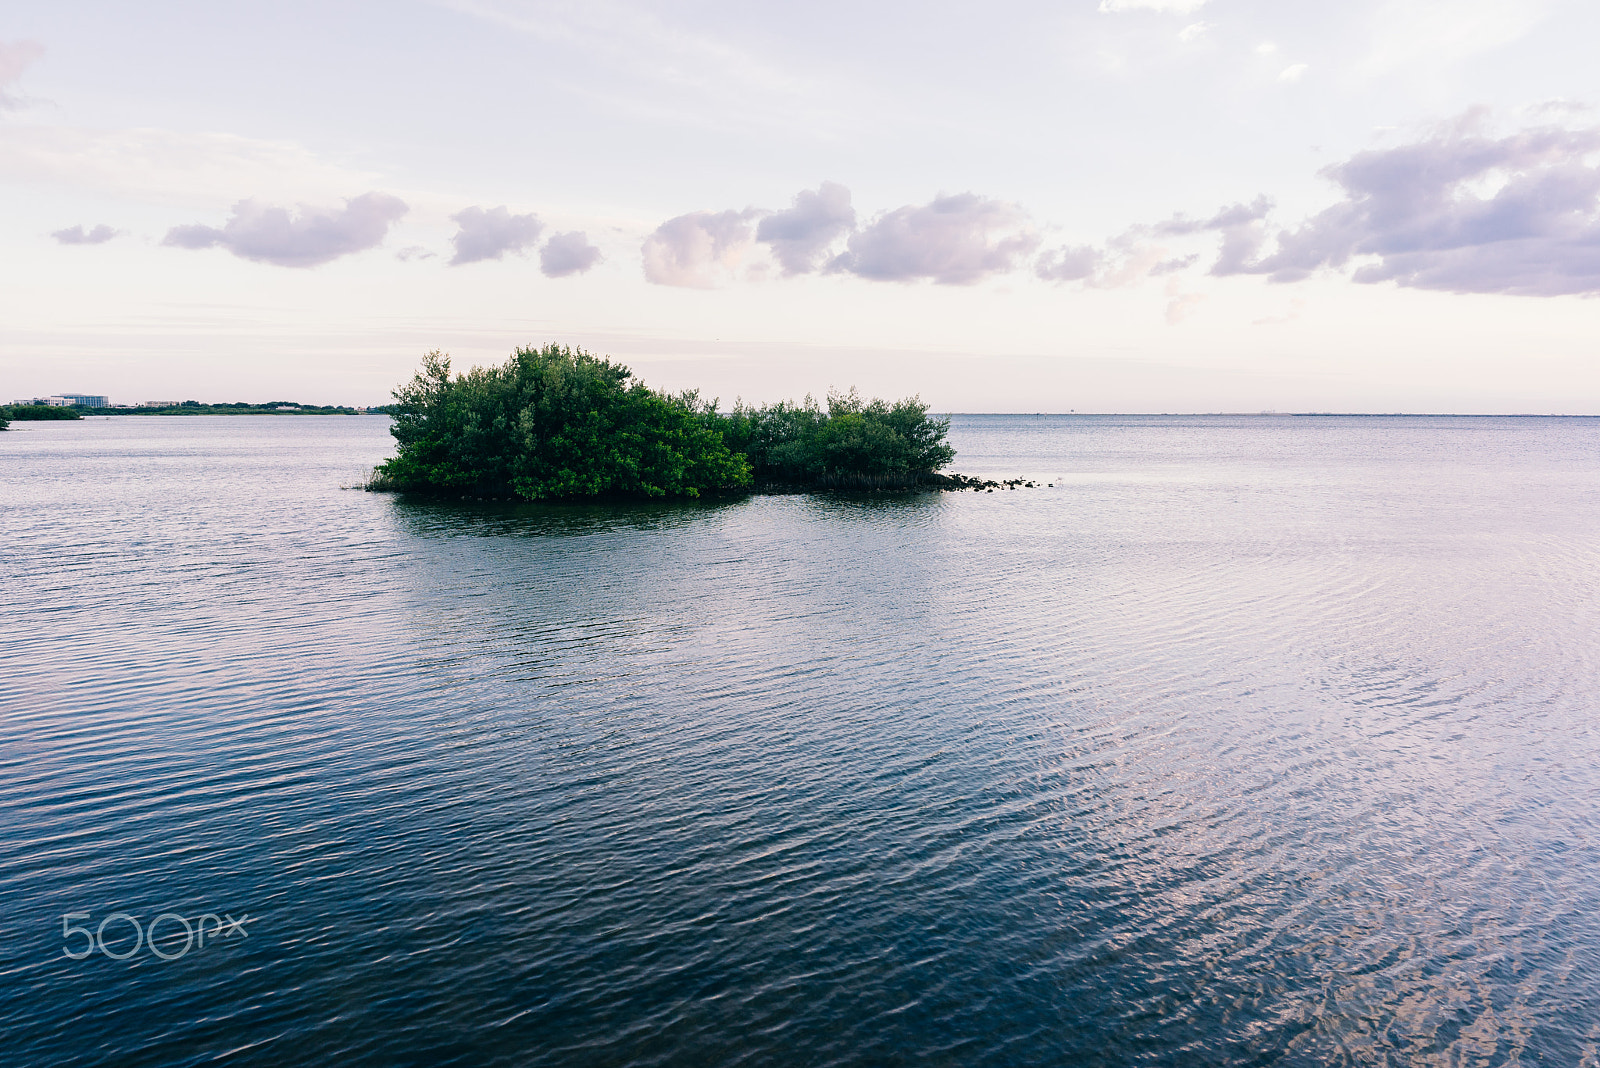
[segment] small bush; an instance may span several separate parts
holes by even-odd
[[[829,393],[826,412],[809,395],[802,403],[784,402],[760,408],[746,408],[741,402],[726,419],[730,446],[747,454],[756,484],[849,489],[907,488],[928,482],[954,458],[954,451],[945,441],[949,421],[929,418],[926,404],[914,397],[891,403],[878,399],[866,401],[853,389],[846,393]]]

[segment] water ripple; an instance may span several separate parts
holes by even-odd
[[[895,498],[775,497],[701,505],[517,505],[407,501],[337,489],[388,450],[381,418],[92,420],[0,435],[6,615],[0,758],[0,1008],[10,1064],[896,1064],[1262,1065],[1595,1064],[1600,1043],[1600,750],[1591,695],[1600,690],[1600,425],[1590,420],[959,418],[953,431],[963,471],[1055,481],[1049,490]],[[175,960],[63,957],[62,915],[249,915],[248,937],[217,937]],[[112,953],[133,943],[122,920],[105,929]],[[163,951],[183,946],[180,926],[164,921]]]

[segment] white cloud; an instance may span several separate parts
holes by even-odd
[[[343,209],[319,208],[301,205],[297,212],[247,199],[236,204],[229,220],[221,229],[198,224],[172,227],[162,242],[166,246],[193,249],[221,246],[241,258],[279,266],[311,267],[376,246],[386,237],[389,226],[407,212],[408,206],[398,198],[376,191],[346,200]]]
[[[1179,40],[1184,43],[1190,43],[1205,35],[1210,25],[1204,22],[1195,22],[1184,27],[1178,34]]]
[[[489,209],[473,206],[450,216],[459,228],[451,240],[456,252],[450,261],[451,266],[502,258],[506,252],[521,252],[536,245],[544,226],[534,213],[512,215],[505,205]]]
[[[1103,13],[1115,13],[1131,11],[1148,11],[1167,14],[1190,14],[1202,8],[1208,0],[1102,0],[1098,10]]]
[[[748,208],[744,211],[696,212],[676,217],[665,222],[645,240],[642,247],[644,272],[647,280],[656,284],[694,288],[711,288],[737,266],[751,243],[750,219],[761,213]]]
[[[555,278],[584,273],[597,264],[602,258],[600,249],[590,243],[585,233],[581,231],[572,231],[553,235],[540,251],[541,271],[545,276]]]
[[[1304,74],[1309,69],[1309,65],[1305,63],[1298,63],[1289,66],[1280,72],[1279,77],[1279,81],[1290,82],[1298,82]]]

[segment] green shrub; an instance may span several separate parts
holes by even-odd
[[[519,349],[505,364],[452,377],[447,355],[430,352],[413,381],[395,392],[396,404],[390,408],[399,453],[376,471],[373,487],[536,499],[622,494],[652,497],[699,496],[702,492],[743,487],[749,482],[748,465],[725,445],[714,403],[702,403],[694,392],[669,396],[650,391],[623,366],[576,349],[551,345],[541,349]]]
[[[830,393],[825,413],[809,395],[802,403],[782,402],[757,409],[739,404],[726,419],[729,445],[747,454],[755,483],[838,488],[908,488],[928,481],[954,458],[954,451],[945,441],[949,421],[929,418],[926,405],[914,396],[891,404],[879,399],[864,401],[854,388],[847,393]]]

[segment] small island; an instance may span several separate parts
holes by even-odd
[[[626,366],[573,347],[519,348],[503,365],[452,375],[447,354],[430,352],[412,381],[395,391],[390,407],[398,454],[376,468],[366,489],[529,500],[607,497],[692,498],[719,494],[829,490],[994,489],[1004,484],[939,473],[955,456],[945,440],[949,419],[932,418],[916,396],[895,402],[862,399],[856,391],[829,394],[825,409],[812,398],[755,408],[739,403],[727,414],[692,390],[670,395],[647,388]]]

